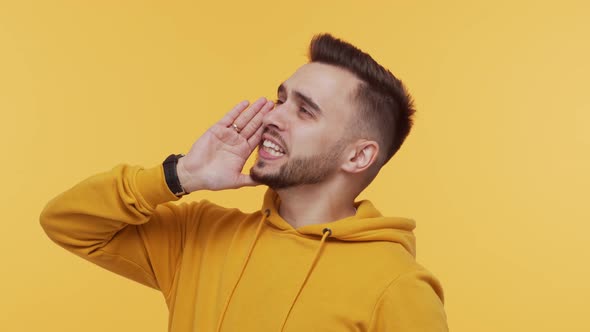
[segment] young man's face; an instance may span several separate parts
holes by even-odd
[[[318,183],[327,179],[337,171],[343,161],[342,151],[349,142],[350,134],[346,131],[356,112],[352,94],[361,81],[350,72],[335,66],[312,62],[301,67],[279,87],[276,108],[266,115],[263,121],[264,131],[262,141],[259,148],[257,161],[250,171],[253,179],[275,189],[279,189],[298,185]]]

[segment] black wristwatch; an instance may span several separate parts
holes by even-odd
[[[177,171],[177,167],[178,159],[184,156],[184,154],[172,154],[164,160],[163,165],[164,173],[167,185],[174,194],[179,197],[188,194],[182,186],[178,177]]]

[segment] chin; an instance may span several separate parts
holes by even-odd
[[[270,165],[268,165],[262,160],[257,160],[254,166],[251,168],[249,173],[253,180],[264,185],[266,185],[272,188],[279,186],[276,182],[277,176],[276,171],[272,171]]]

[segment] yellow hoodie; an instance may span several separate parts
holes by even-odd
[[[245,213],[237,209],[224,208],[208,201],[172,203],[179,199],[167,188],[161,163],[150,168],[120,164],[110,170],[91,176],[50,200],[40,214],[40,222],[47,235],[60,246],[97,265],[162,292],[169,309],[169,332],[210,331],[448,331],[443,303],[443,290],[438,280],[415,260],[414,222],[410,219],[383,217],[369,201],[356,202],[357,215],[329,223],[293,228],[276,212],[281,200],[270,188],[265,195],[262,209],[254,213]]]

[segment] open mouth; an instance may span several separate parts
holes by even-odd
[[[263,157],[269,159],[275,159],[281,157],[285,155],[285,153],[284,149],[275,143],[268,139],[263,139],[259,147],[259,151],[262,156]]]

